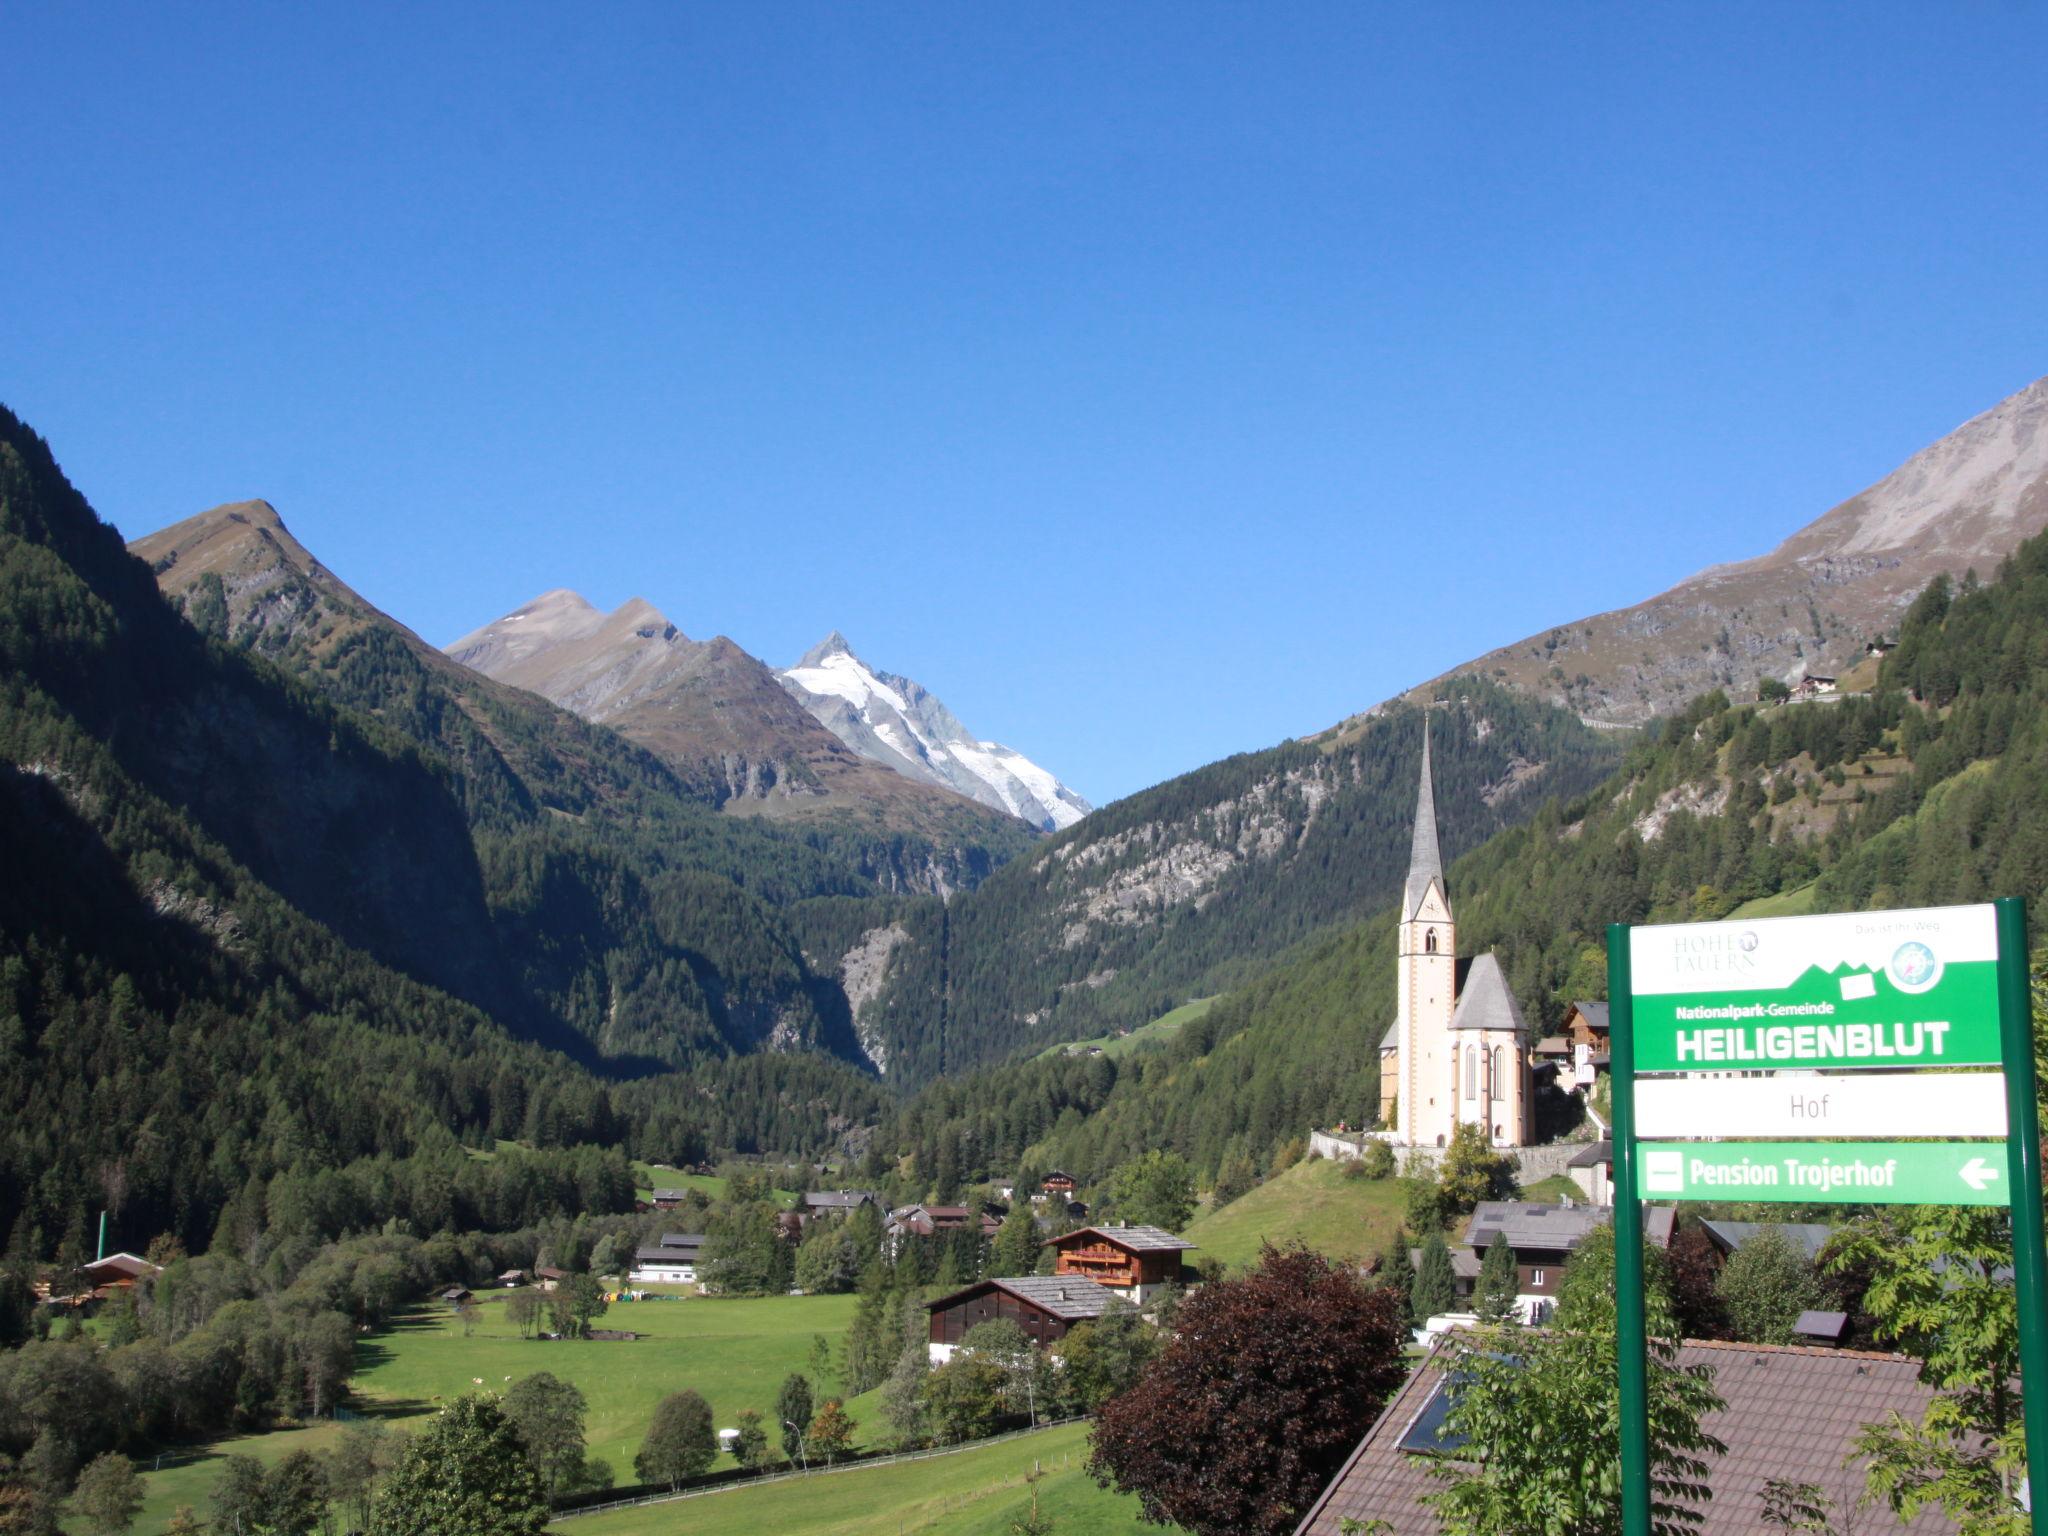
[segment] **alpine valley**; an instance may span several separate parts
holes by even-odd
[[[1024,1155],[1102,1162],[1149,1144],[1179,1144],[1206,1177],[1233,1155],[1264,1169],[1312,1113],[1370,1112],[1384,1015],[1386,909],[1407,867],[1425,703],[1432,705],[1437,816],[1471,936],[1501,948],[1511,986],[1546,1023],[1581,972],[1595,910],[1664,915],[1851,892],[1874,905],[1983,885],[1921,868],[1928,839],[2004,840],[2011,857],[2033,857],[2048,790],[2013,762],[2042,669],[2033,564],[2006,560],[2046,520],[2037,383],[1759,560],[1713,571],[1637,611],[1572,622],[1322,732],[1208,765],[1096,810],[1041,766],[969,729],[916,682],[866,665],[837,633],[779,674],[723,636],[700,642],[641,600],[609,613],[555,590],[441,650],[363,600],[256,501],[214,508],[122,548],[27,425],[0,415],[0,835],[12,871],[0,913],[0,1222],[58,1229],[115,1183],[137,1222],[202,1247],[247,1180],[508,1139],[680,1160],[734,1153],[867,1153],[906,1177],[988,1175]],[[1881,633],[1900,642],[1838,705],[1756,713],[1758,684],[1824,661],[1838,672]],[[1215,998],[1165,1049],[1067,1058],[1053,1046],[1121,1035]]]

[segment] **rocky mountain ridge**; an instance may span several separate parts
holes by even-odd
[[[869,668],[836,629],[793,666],[776,674],[780,683],[830,732],[853,751],[917,781],[943,786],[1017,817],[1043,832],[1063,831],[1089,813],[1092,806],[1045,769],[1013,749],[970,733],[941,701],[913,679]]]
[[[1959,578],[1972,567],[1988,581],[2004,557],[2048,524],[2048,378],[2041,379],[1973,418],[1759,557],[1712,566],[1641,604],[1565,623],[1479,657],[1407,692],[1412,701],[1434,696],[1444,678],[1474,671],[1600,722],[1634,725],[1681,708],[1715,686],[1746,698],[1766,676],[1794,683],[1805,673],[1836,676],[1859,660],[1870,641],[1893,633],[1908,604],[1940,572]]]

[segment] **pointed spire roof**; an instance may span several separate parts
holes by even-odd
[[[1429,716],[1425,710],[1425,730],[1417,805],[1411,845],[1411,861],[1405,887],[1404,916],[1412,915],[1433,881],[1441,885],[1443,873],[1438,841],[1432,778]]]

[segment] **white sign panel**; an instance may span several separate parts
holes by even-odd
[[[1639,927],[1631,931],[1631,982],[1634,995],[1747,990],[1784,991],[1815,971],[1837,979],[1844,1001],[1874,995],[1877,976],[1886,976],[1901,992],[1920,993],[1933,987],[1944,964],[1987,964],[1997,961],[1995,909],[1989,904]]]
[[[1635,1085],[1636,1133],[1639,1138],[1820,1137],[1875,1138],[1926,1137],[2002,1137],[2008,1134],[2004,1080],[1999,1072],[1882,1074],[1862,1072],[1837,1075],[1722,1078],[1639,1078]]]

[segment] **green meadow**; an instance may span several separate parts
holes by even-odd
[[[835,1347],[849,1324],[857,1298],[850,1295],[751,1299],[693,1298],[614,1304],[596,1326],[644,1335],[633,1342],[524,1340],[506,1318],[505,1292],[479,1293],[481,1317],[472,1335],[441,1303],[421,1306],[359,1342],[354,1406],[403,1430],[453,1397],[482,1388],[503,1392],[518,1377],[544,1370],[581,1388],[589,1403],[586,1428],[589,1453],[610,1463],[618,1483],[633,1483],[632,1461],[659,1399],[671,1391],[694,1388],[710,1402],[719,1427],[731,1426],[740,1411],[753,1407],[770,1420],[778,1388],[789,1373],[806,1370],[813,1337],[822,1333]],[[251,1454],[268,1464],[297,1448],[324,1449],[341,1433],[338,1424],[223,1440],[143,1469],[147,1502],[135,1530],[157,1531],[179,1504],[190,1504],[202,1515],[226,1455]]]
[[[1038,1467],[1044,1474],[1038,1484],[1040,1512],[1053,1517],[1061,1536],[1168,1536],[1177,1528],[1142,1524],[1135,1499],[1102,1490],[1085,1472],[1087,1424],[1070,1424],[960,1452],[878,1467],[860,1467],[559,1522],[554,1528],[569,1536],[851,1536],[1008,1536],[1031,1505],[1026,1476]]]
[[[1347,1164],[1318,1159],[1300,1162],[1221,1209],[1203,1213],[1189,1226],[1183,1236],[1199,1246],[1195,1258],[1217,1258],[1236,1270],[1256,1262],[1263,1242],[1281,1246],[1296,1241],[1333,1259],[1360,1261],[1382,1252],[1404,1218],[1404,1190],[1397,1179],[1369,1180],[1347,1176]]]

